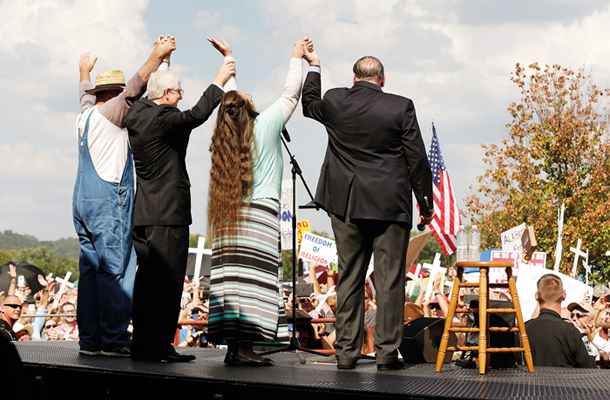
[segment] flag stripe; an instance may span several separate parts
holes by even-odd
[[[430,150],[428,155],[433,176],[434,188],[434,206],[436,215],[433,221],[430,225],[434,235],[446,256],[450,256],[457,248],[457,238],[456,234],[461,224],[461,219],[457,203],[451,183],[450,179],[445,167],[444,161],[441,154],[435,127],[432,123],[433,136]]]

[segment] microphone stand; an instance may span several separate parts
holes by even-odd
[[[292,179],[293,196],[292,215],[292,287],[293,287],[292,294],[292,334],[288,345],[282,348],[276,349],[261,354],[264,355],[272,354],[280,352],[294,351],[302,365],[307,362],[300,353],[305,352],[322,356],[328,356],[328,354],[309,349],[302,348],[296,336],[297,319],[296,306],[296,285],[297,267],[298,263],[296,254],[297,242],[296,194],[296,176],[299,176],[308,193],[313,204],[313,197],[303,177],[301,168],[295,158],[290,151],[288,147],[284,135],[281,139],[290,159]],[[290,140],[288,135],[286,135],[287,140]],[[310,208],[309,204],[304,207]],[[317,210],[320,208],[315,206]]]

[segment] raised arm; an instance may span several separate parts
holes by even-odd
[[[323,122],[324,118],[324,104],[322,99],[320,58],[313,48],[309,49],[304,54],[305,59],[309,64],[309,70],[303,88],[303,99],[302,97],[303,112],[304,116],[310,118],[317,120],[319,122]]]
[[[175,40],[173,36],[168,35],[166,36],[162,36],[156,39],[154,43],[155,47],[149,58],[141,68],[139,69],[138,74],[145,83],[149,80],[151,74],[156,71],[165,58],[168,62],[172,52],[176,49]]]
[[[303,77],[303,73],[302,60],[308,48],[313,48],[312,40],[305,36],[294,44],[290,62],[288,74],[286,80],[284,89],[278,101],[283,114],[285,124],[289,120],[297,106],[301,93],[301,89]]]
[[[87,94],[86,91],[93,88],[91,81],[90,74],[93,69],[98,58],[96,56],[92,61],[90,58],[90,53],[85,51],[78,60],[79,74],[80,72],[79,89],[80,111],[81,112],[95,105],[96,98],[95,95]]]
[[[120,128],[124,127],[125,118],[131,106],[135,101],[139,100],[146,90],[146,86],[151,74],[157,70],[162,65],[166,66],[169,65],[169,58],[176,47],[173,36],[161,36],[154,41],[155,48],[147,61],[140,69],[127,83],[125,88],[118,96],[107,101],[103,104],[99,106],[99,112],[112,123]],[[167,59],[167,63],[162,62]]]
[[[224,58],[224,62],[235,62],[235,59],[233,57],[232,50],[228,43],[222,37],[220,43],[212,37],[208,37],[207,39],[212,45],[215,48],[222,54]],[[233,73],[228,79],[222,88],[226,92],[233,90],[237,90],[237,86],[235,76]]]

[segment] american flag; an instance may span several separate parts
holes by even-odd
[[[461,223],[461,219],[457,203],[451,183],[442,157],[434,124],[432,123],[433,136],[428,156],[432,172],[434,200],[434,207],[436,215],[430,226],[433,233],[443,250],[446,256],[450,256],[457,248],[457,232]]]

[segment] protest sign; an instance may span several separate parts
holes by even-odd
[[[504,251],[509,251],[522,252],[523,248],[521,239],[526,228],[526,224],[524,223],[516,227],[501,233],[502,249]]]
[[[300,246],[302,242],[302,237],[304,232],[311,232],[310,225],[308,220],[304,220],[306,221],[301,221],[297,222],[297,235],[298,233],[297,240],[297,245]]]
[[[544,269],[546,265],[546,253],[542,252],[534,252],[528,262],[525,261],[523,252],[518,251],[514,252],[502,251],[491,251],[491,261],[505,261],[512,262],[514,265],[512,271],[513,276],[519,276],[520,272],[523,268],[540,268]],[[489,268],[489,283],[507,283],[507,276],[506,278],[505,268]]]
[[[280,220],[281,240],[281,250],[293,250],[293,232],[292,228],[293,208],[293,189],[291,180],[282,180],[281,202],[279,220]]]
[[[330,264],[336,257],[336,246],[334,240],[322,237],[308,232],[304,232],[300,249],[299,258],[305,261],[312,261],[325,266]]]

